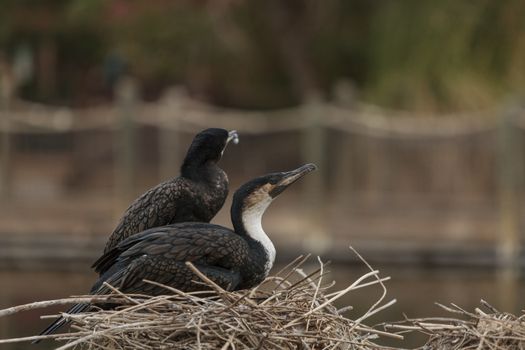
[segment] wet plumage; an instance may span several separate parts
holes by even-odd
[[[152,188],[135,200],[126,211],[110,236],[104,250],[106,252],[117,246],[117,244],[132,235],[150,228],[182,222],[209,222],[222,207],[228,194],[228,178],[225,172],[217,165],[227,144],[231,140],[237,141],[237,135],[235,131],[229,132],[223,129],[212,128],[203,131],[196,135],[189,148],[182,166],[180,176],[164,182]],[[97,272],[103,273],[105,271],[97,268]]]

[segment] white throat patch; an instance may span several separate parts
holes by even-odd
[[[272,198],[266,193],[261,195],[262,198],[259,198],[259,202],[244,210],[242,216],[242,221],[248,235],[253,239],[261,243],[268,257],[268,260],[265,264],[265,273],[268,274],[273,265],[276,254],[276,250],[272,242],[268,236],[264,231],[262,227],[262,217],[266,209],[272,201]]]

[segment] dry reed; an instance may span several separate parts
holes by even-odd
[[[505,349],[518,350],[525,350],[525,312],[519,317],[509,313],[500,312],[484,300],[481,300],[481,308],[476,308],[473,312],[469,312],[454,304],[449,307],[440,304],[436,304],[456,317],[447,318],[441,317],[408,319],[398,324],[385,324],[386,329],[409,332],[418,332],[428,335],[428,339],[422,350],[501,350]]]
[[[367,326],[363,323],[368,317],[392,305],[396,300],[385,302],[386,288],[383,283],[390,278],[381,278],[378,271],[373,269],[354,251],[368,267],[369,271],[344,289],[333,292],[333,283],[325,283],[326,265],[319,259],[319,267],[307,275],[301,268],[309,256],[298,258],[276,274],[267,278],[261,285],[250,290],[227,292],[208,279],[189,263],[200,281],[195,283],[205,283],[213,291],[186,293],[164,285],[165,295],[153,297],[141,295],[124,295],[114,288],[111,296],[94,297],[93,301],[102,302],[109,300],[122,305],[112,310],[97,310],[74,315],[63,314],[71,323],[72,332],[60,334],[0,340],[1,343],[33,340],[43,338],[50,338],[66,342],[57,349],[266,349],[384,349],[375,343],[379,337],[390,337],[402,339],[400,335]],[[342,314],[351,307],[337,309],[334,302],[351,291],[379,285],[383,290],[382,296],[360,317],[353,321]],[[0,311],[0,316],[47,305],[64,303],[67,299],[29,304]],[[89,300],[92,296],[69,299],[71,303]]]

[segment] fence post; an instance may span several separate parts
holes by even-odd
[[[521,177],[523,157],[523,142],[520,131],[515,124],[520,110],[514,107],[506,110],[500,122],[498,139],[499,201],[500,220],[497,253],[498,261],[500,265],[499,282],[501,301],[505,309],[512,311],[517,305],[516,285],[518,273],[518,258],[520,242],[520,196],[522,188]]]
[[[2,62],[0,58],[0,110],[0,199],[4,201],[9,200],[11,193],[11,180],[10,159],[11,155],[10,114],[10,104],[14,91],[14,83],[5,62]]]
[[[181,163],[180,146],[179,138],[177,134],[179,117],[182,112],[182,105],[183,92],[178,88],[169,88],[166,92],[162,100],[161,110],[162,120],[166,121],[166,127],[161,127],[159,130],[159,155],[160,159],[159,166],[159,175],[162,180],[166,180],[175,176],[179,173],[179,168]]]
[[[506,267],[515,265],[519,246],[520,218],[520,202],[521,178],[520,174],[521,162],[523,162],[522,140],[519,134],[519,131],[514,125],[518,112],[516,109],[507,110],[501,121],[499,133],[499,195],[500,217],[500,239],[498,249],[498,257],[502,266]]]
[[[333,168],[334,174],[333,180],[334,186],[337,190],[334,193],[334,200],[340,205],[347,207],[350,205],[349,198],[349,194],[353,189],[353,166],[351,158],[354,150],[352,148],[354,135],[345,129],[337,138],[337,142],[338,156]],[[354,84],[349,80],[343,79],[338,81],[334,87],[335,107],[336,105],[335,113],[340,113],[344,110],[345,114],[344,117],[353,116],[356,112],[356,98],[357,92]],[[329,110],[334,112],[334,109]]]
[[[303,108],[306,127],[303,132],[301,150],[303,162],[313,163],[318,166],[317,171],[311,176],[307,176],[304,180],[304,201],[308,210],[309,223],[307,234],[304,241],[305,248],[315,254],[321,254],[332,247],[332,238],[326,228],[326,210],[325,200],[326,184],[325,180],[326,170],[326,140],[325,129],[322,123],[322,115],[327,112],[321,99],[317,96],[312,96],[306,103]]]
[[[117,108],[119,116],[118,121],[118,129],[116,151],[116,160],[115,185],[118,201],[127,203],[134,197],[135,163],[136,150],[135,143],[135,117],[137,105],[137,83],[132,77],[124,77],[116,85]]]

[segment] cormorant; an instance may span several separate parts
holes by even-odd
[[[251,180],[239,188],[234,195],[231,210],[231,218],[234,230],[210,223],[181,223],[150,229],[127,238],[96,261],[95,266],[101,270],[106,271],[92,287],[90,294],[106,294],[110,291],[102,284],[106,282],[125,293],[137,293],[151,295],[159,295],[167,293],[165,288],[144,282],[143,279],[152,280],[185,291],[201,290],[207,286],[193,282],[199,279],[185,264],[188,260],[214,282],[228,290],[236,290],[250,288],[262,282],[272,268],[276,252],[273,244],[262,228],[262,216],[272,200],[293,183],[306,174],[316,169],[315,164],[308,164],[291,171],[270,174]],[[51,334],[68,321],[61,317],[43,331],[42,335]],[[89,308],[91,304],[76,304],[67,313],[79,313]]]
[[[104,254],[117,246],[123,240],[136,233],[152,228],[182,222],[209,222],[223,206],[228,193],[228,176],[217,164],[230,140],[238,144],[238,136],[236,131],[228,131],[217,128],[211,128],[198,133],[193,140],[188,150],[180,170],[180,176],[168,180],[150,189],[134,201],[126,211],[109,238],[104,250]],[[94,266],[97,272],[102,274],[105,270]]]

